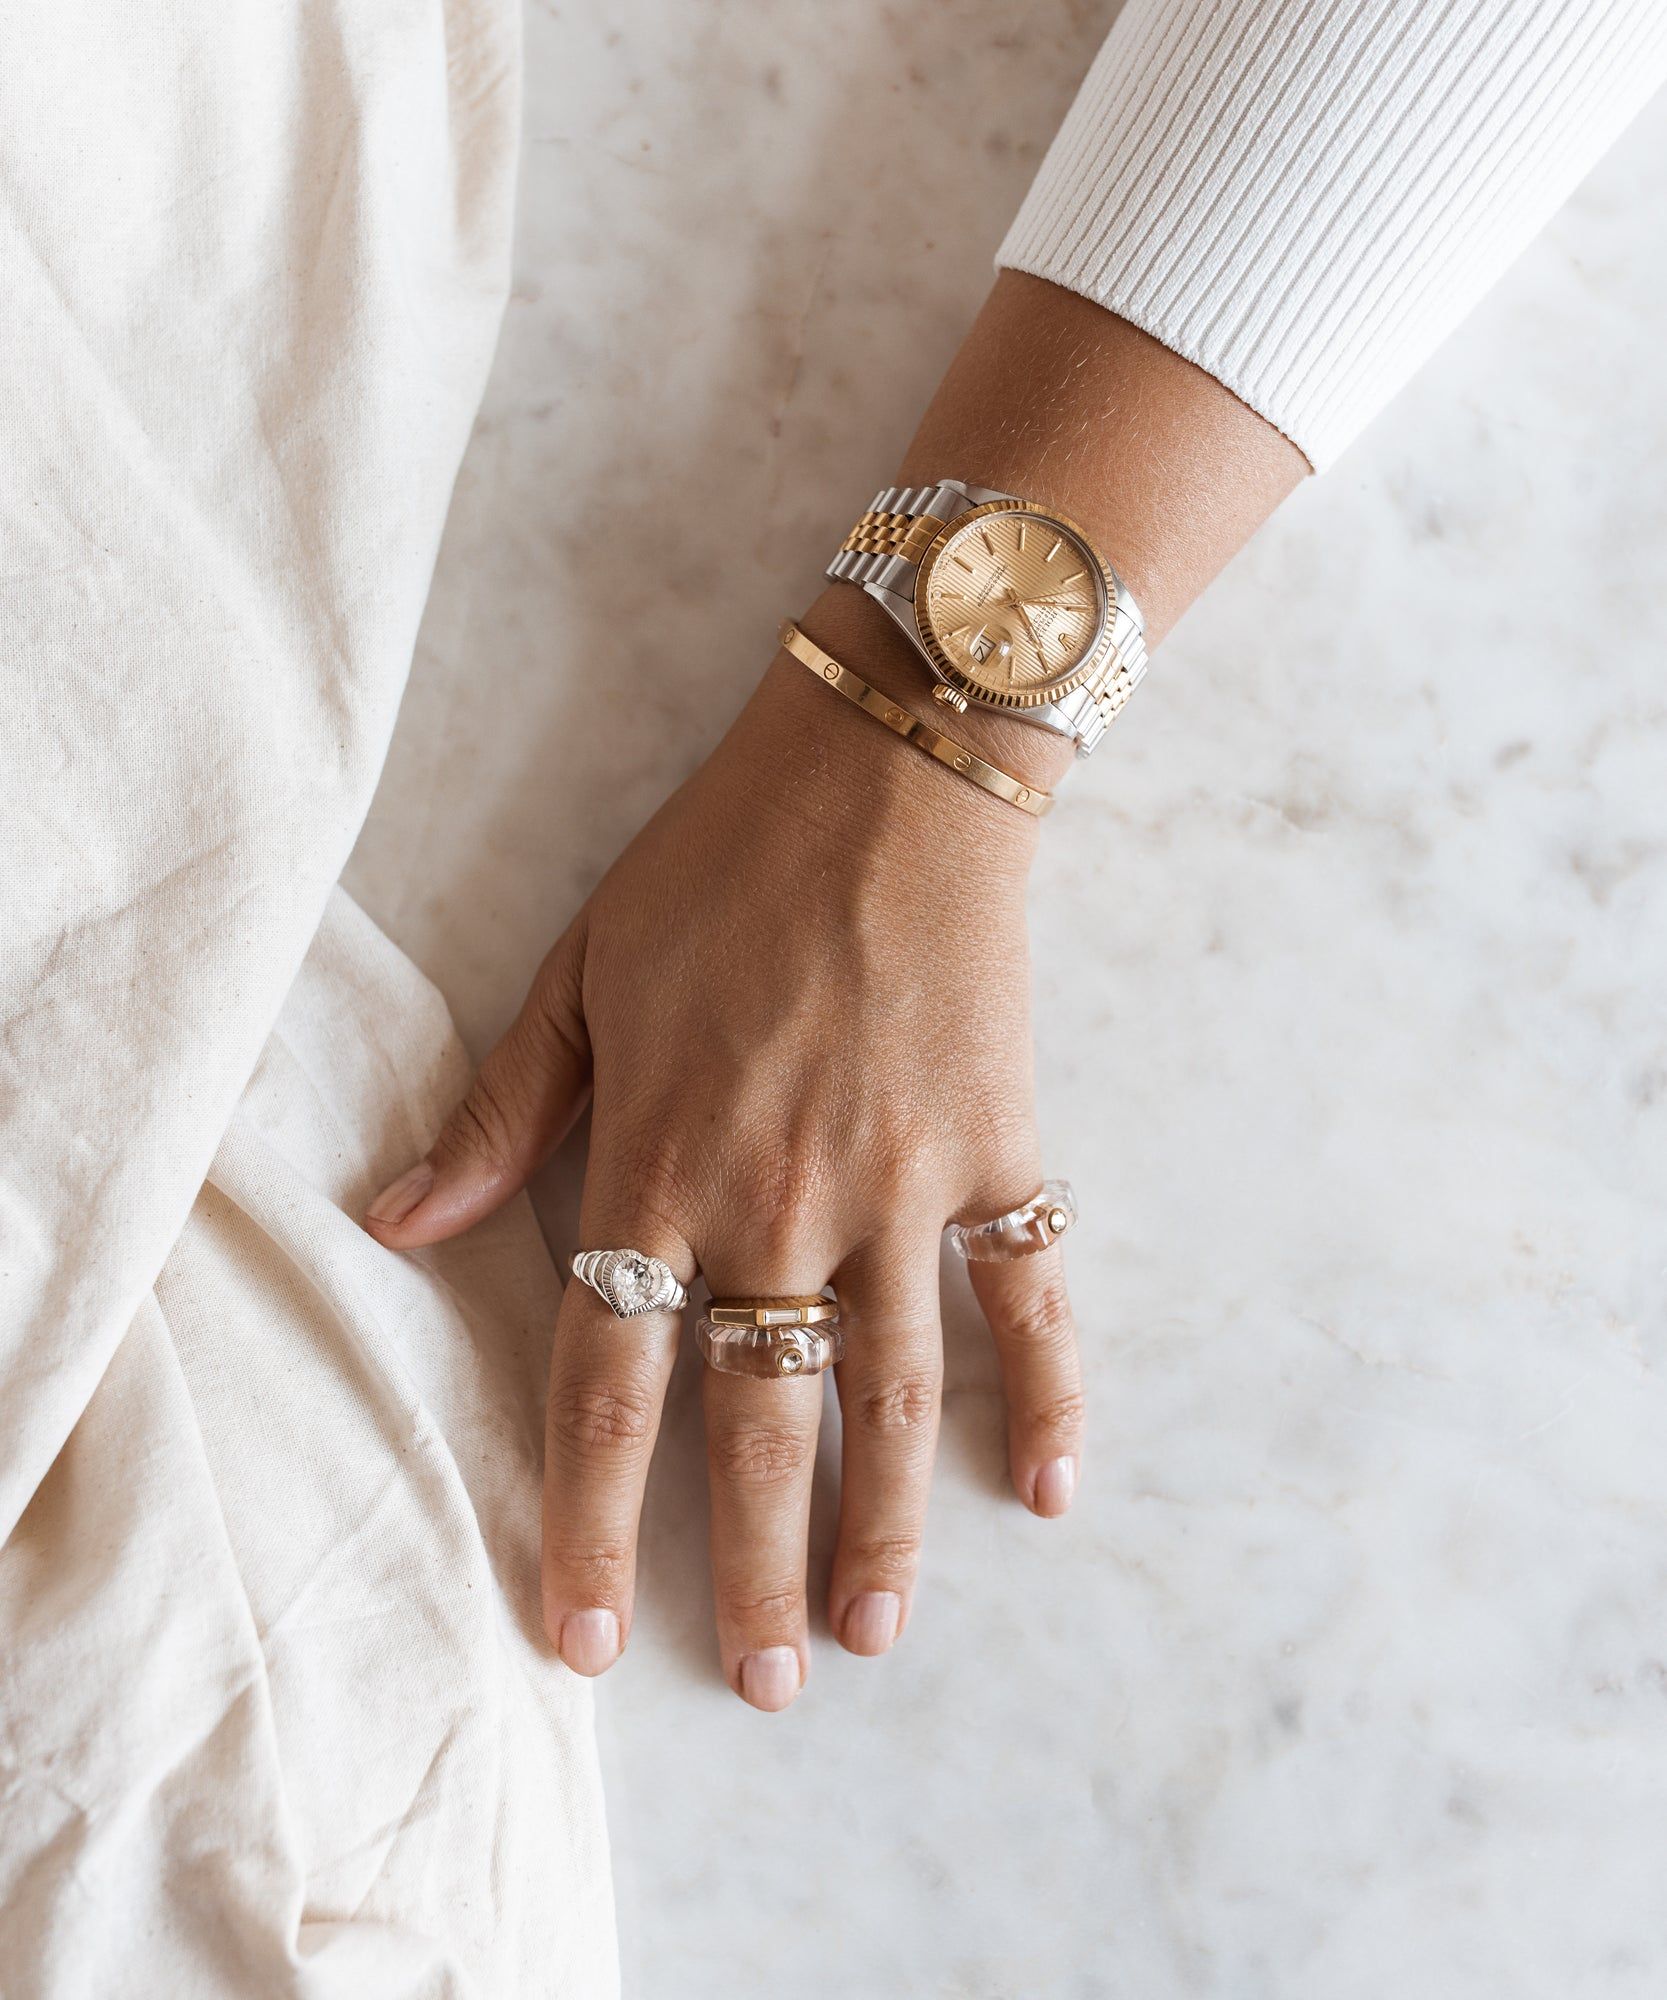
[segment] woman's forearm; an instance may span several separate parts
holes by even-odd
[[[1008,271],[1001,275],[934,397],[896,474],[900,484],[924,484],[948,477],[1019,494],[1074,518],[1110,559],[1143,610],[1149,642],[1159,638],[1306,473],[1308,464],[1294,445],[1207,374],[1099,306],[1043,280]],[[919,657],[880,609],[849,586],[833,584],[804,619],[805,630],[836,655],[861,661],[868,676],[898,700],[918,702],[929,684]],[[983,711],[959,719],[959,733],[994,760],[1039,783],[1051,784],[1072,761],[1069,744],[1030,725]],[[876,756],[892,749],[876,739]]]
[[[1667,77],[1667,8],[1653,0],[1171,0],[1126,0],[1000,251],[998,263],[1063,285],[1155,335],[1234,389],[1325,469],[1486,292]]]
[[[1076,518],[1109,556],[1143,608],[1149,642],[1160,637],[1309,469],[1297,448],[1211,377],[1146,334],[1074,293],[1019,272],[1001,274],[915,433],[899,475],[906,484],[953,475],[1046,501]]]

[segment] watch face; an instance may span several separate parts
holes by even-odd
[[[1107,625],[1107,594],[1101,562],[1079,533],[1054,517],[997,502],[964,518],[928,553],[917,588],[917,615],[935,660],[970,693],[1001,706],[1037,706],[1066,691],[1093,661]]]

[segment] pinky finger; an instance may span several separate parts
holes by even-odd
[[[1008,1410],[1009,1465],[1014,1488],[1032,1511],[1047,1518],[1064,1514],[1072,1503],[1081,1466],[1084,1404],[1078,1343],[1064,1280],[1062,1251],[1054,1246],[1008,1262],[972,1262],[968,1268],[974,1292],[991,1329],[998,1355]]]

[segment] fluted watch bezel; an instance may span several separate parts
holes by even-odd
[[[941,678],[969,699],[990,707],[1022,711],[1050,706],[1087,683],[1099,679],[1112,648],[1117,587],[1115,575],[1086,530],[1058,510],[1019,498],[1003,498],[981,504],[948,520],[919,557],[913,604],[915,623],[921,644]],[[990,517],[1015,515],[1060,528],[1091,562],[1098,601],[1097,627],[1091,646],[1074,666],[1023,688],[1005,689],[992,686],[960,665],[947,650],[933,624],[931,612],[931,580],[936,565],[950,555],[955,543]]]

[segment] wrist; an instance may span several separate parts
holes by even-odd
[[[819,846],[865,865],[883,852],[917,880],[923,872],[944,871],[946,889],[972,871],[1022,876],[1034,855],[1040,821],[952,771],[854,705],[781,649],[720,747],[711,773],[725,788],[739,787],[777,823],[782,838],[812,830]],[[935,727],[928,672],[879,609],[848,586],[833,586],[797,623],[854,673]],[[1007,746],[980,741],[954,717],[956,739],[1039,789],[1049,789],[1040,769],[1018,770],[1000,760]]]
[[[1073,745],[1058,733],[1007,714],[976,706],[952,714],[933,698],[934,676],[916,648],[880,606],[853,584],[834,583],[827,586],[798,623],[805,635],[900,706],[1022,783],[1044,792],[1054,791],[1076,762]]]
[[[1037,277],[1004,270],[926,413],[896,478],[910,485],[950,475],[1050,505],[1080,524],[1142,608],[1147,647],[1154,648],[1188,605],[1309,469],[1299,450],[1208,373],[1094,302]]]

